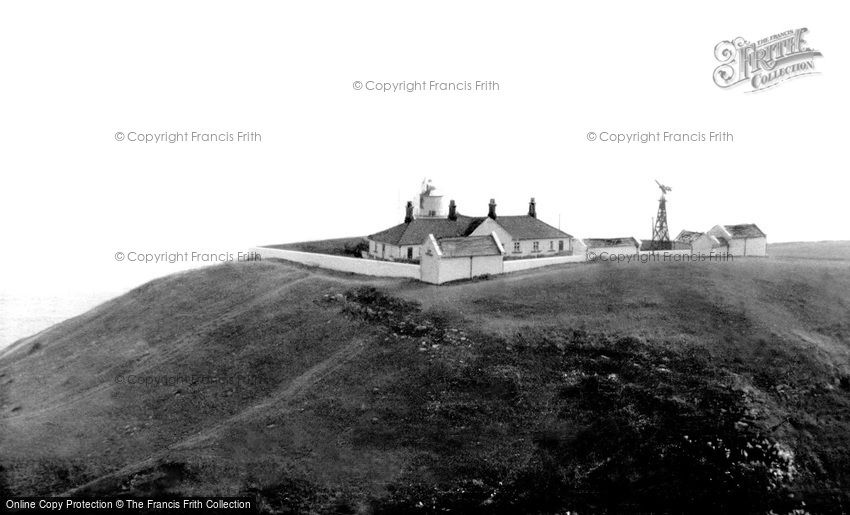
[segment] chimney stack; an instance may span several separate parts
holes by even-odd
[[[496,213],[496,204],[494,199],[490,199],[488,215],[489,218],[495,219],[497,218]]]
[[[451,220],[457,220],[457,218],[456,205],[454,200],[450,200],[449,207],[448,219]]]
[[[408,201],[406,207],[406,214],[404,219],[404,223],[408,223],[412,222],[414,218],[413,215],[413,203],[412,201]]]
[[[536,218],[536,204],[535,199],[533,196],[530,200],[529,205],[529,209],[528,214],[531,218],[532,217]]]

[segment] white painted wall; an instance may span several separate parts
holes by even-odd
[[[475,256],[472,261],[472,277],[477,277],[483,275],[494,275],[504,273],[503,267],[504,261],[502,255],[497,255],[495,256]]]
[[[729,252],[734,256],[766,256],[766,238],[736,238],[729,241]]]
[[[488,235],[495,232],[505,248],[505,257],[549,256],[557,255],[559,251],[558,241],[564,241],[564,252],[574,251],[574,239],[567,238],[557,239],[519,240],[520,246],[520,252],[514,252],[514,246],[515,240],[498,224],[498,220],[488,218],[471,233],[471,236],[479,236]],[[534,240],[539,242],[539,252],[534,252]]]
[[[454,257],[446,257],[438,250],[436,241],[429,237],[422,246],[422,258],[420,262],[420,279],[431,284],[441,284],[451,281],[471,278],[487,274],[494,275],[504,273],[502,255],[488,256]]]
[[[469,236],[487,236],[494,232],[496,233],[505,250],[506,256],[510,256],[513,248],[512,239],[510,235],[491,218],[486,218]]]
[[[744,238],[740,238],[736,239],[729,240],[729,252],[734,256],[746,256],[746,244]]]
[[[370,276],[387,277],[398,277],[419,279],[420,275],[419,265],[348,257],[261,247],[257,247],[252,249],[264,259],[276,258],[295,262],[307,265],[345,272],[356,273]]]
[[[559,239],[520,240],[520,255],[525,256],[553,256],[558,254],[558,241],[564,241],[564,252],[569,252],[571,247],[570,244],[570,239],[564,238],[563,240]],[[512,242],[510,247],[506,247],[506,252],[510,255],[517,255],[513,252],[514,248],[514,242]],[[539,251],[534,251],[534,242],[539,242]]]
[[[583,253],[569,256],[557,256],[532,259],[503,260],[501,256],[483,256],[452,258],[441,258],[427,239],[422,249],[420,265],[368,259],[362,259],[260,247],[252,249],[263,258],[277,258],[329,269],[372,276],[414,278],[433,284],[439,284],[486,274],[495,275],[569,263],[580,263],[586,261],[587,255]],[[682,255],[691,254],[691,250],[647,251],[629,251],[634,247],[612,247],[613,254],[646,256],[650,254],[669,255]],[[431,256],[426,250],[432,249]],[[720,253],[715,248],[714,253]],[[709,254],[710,250],[702,254]]]
[[[766,249],[766,236],[761,238],[748,238],[746,243],[747,247],[747,256],[767,256]]]
[[[368,239],[370,247],[370,255],[379,259],[397,259],[400,254],[400,250],[398,246],[384,243]]]
[[[572,241],[573,249],[573,255],[584,255],[587,250],[587,246],[579,239],[575,239]]]
[[[439,264],[440,260],[439,251],[434,240],[430,237],[422,244],[422,252],[420,262],[420,280],[432,284],[439,284]]]
[[[412,249],[412,259],[418,259],[420,256],[420,245],[405,245],[399,246],[378,242],[373,240],[369,240],[369,252],[370,256],[380,259],[399,260],[404,260],[408,259],[408,249]]]
[[[471,264],[472,258],[468,257],[459,257],[457,258],[443,258],[439,260],[439,273],[438,284],[456,280],[466,279],[470,278]]]
[[[698,254],[723,253],[729,252],[728,246],[713,247],[714,242],[710,238],[709,234],[705,233],[694,240],[692,244],[692,252]]]
[[[584,262],[586,259],[584,254],[579,255],[548,257],[544,258],[534,259],[508,260],[504,262],[503,269],[504,273],[514,272],[519,271],[567,263],[575,263]]]
[[[727,238],[729,242],[729,247],[728,252],[735,256],[766,256],[766,237],[752,238],[731,238],[731,236],[721,225],[717,225],[708,231],[708,234]],[[694,242],[694,250],[705,253],[703,241],[697,246],[698,240]]]

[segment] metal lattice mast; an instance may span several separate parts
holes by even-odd
[[[670,187],[663,185],[656,180],[657,183],[662,192],[662,196],[659,200],[659,205],[652,237],[652,245],[654,249],[659,247],[659,244],[665,244],[670,242],[669,232],[667,220],[666,203],[666,193],[672,190]]]

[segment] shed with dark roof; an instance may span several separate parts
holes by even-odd
[[[734,256],[766,256],[766,235],[756,224],[750,223],[745,224],[725,225],[717,225],[707,232],[707,234],[717,239],[721,244],[726,246],[728,253]]]
[[[504,246],[508,257],[537,257],[572,254],[576,250],[575,238],[571,235],[536,218],[536,207],[528,210],[535,215],[516,215],[489,217],[480,223],[470,234],[475,235],[481,235],[496,232]]]
[[[679,234],[675,239],[675,241],[689,245],[705,233],[696,231],[682,230]]]
[[[420,258],[420,247],[428,236],[432,234],[437,238],[445,238],[468,236],[484,219],[457,214],[455,219],[445,218],[417,218],[371,235],[367,236],[370,246],[369,254],[376,258],[400,260],[409,259],[414,260]]]
[[[504,249],[496,233],[484,236],[453,237],[438,239],[433,234],[429,235],[423,245],[420,263],[420,277],[422,281],[434,284],[441,284],[452,281],[503,273],[503,261]]]
[[[723,227],[730,236],[732,238],[757,238],[766,237],[766,234],[755,224],[738,224],[736,225],[724,225]]]

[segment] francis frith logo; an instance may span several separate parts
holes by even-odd
[[[789,79],[815,73],[815,58],[823,56],[820,52],[810,48],[804,38],[809,29],[800,28],[773,35],[752,43],[740,37],[718,43],[715,48],[715,57],[720,63],[714,71],[713,80],[719,87],[727,88],[744,83],[751,85],[748,92],[768,89]]]

